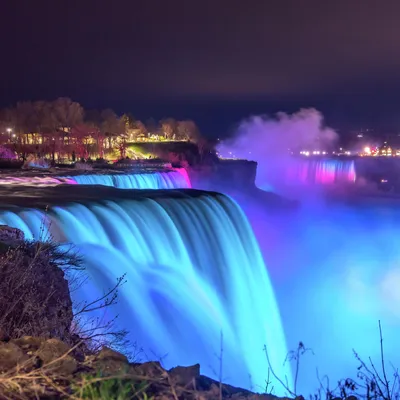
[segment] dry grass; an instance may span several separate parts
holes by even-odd
[[[177,392],[177,388],[169,374],[159,366],[157,377],[130,373],[120,373],[107,376],[103,376],[101,372],[94,371],[78,373],[73,376],[63,375],[59,370],[59,365],[73,353],[73,347],[68,352],[46,364],[36,368],[31,367],[37,362],[34,356],[18,366],[0,375],[0,398],[10,400],[26,400],[46,398],[66,398],[74,400],[93,399],[109,400],[114,399],[120,400],[133,399],[152,399],[159,390],[159,394],[177,400],[183,395],[187,398],[195,396],[197,391],[179,387],[179,398]],[[151,395],[147,394],[148,391],[154,393]],[[85,367],[84,362],[80,367]]]

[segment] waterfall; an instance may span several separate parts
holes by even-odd
[[[70,176],[51,176],[47,175],[39,176],[26,176],[4,177],[0,178],[0,185],[24,185],[47,186],[53,186],[63,184],[98,185],[108,186],[123,189],[168,189],[191,188],[191,183],[188,174],[184,168],[177,168],[170,171],[155,171],[144,173],[135,173],[133,172],[125,174],[116,173],[112,174],[86,174]]]
[[[343,160],[324,159],[320,160],[296,160],[296,162],[290,164],[287,176],[287,181],[292,184],[323,184],[346,183],[354,183],[356,176],[355,164],[353,160]]]
[[[99,174],[87,174],[67,177],[78,184],[87,185],[101,185],[110,186],[122,189],[166,189],[187,188],[191,187],[187,174],[186,176],[178,170],[178,171],[144,173],[113,174],[111,175]]]
[[[166,366],[201,364],[203,374],[218,379],[215,373],[220,367],[219,354],[222,333],[222,374],[225,382],[260,391],[264,390],[269,368],[262,347],[267,344],[270,359],[277,375],[290,378],[290,366],[283,365],[287,352],[279,313],[272,286],[257,243],[246,217],[234,200],[222,195],[193,191],[138,195],[138,199],[127,198],[130,191],[115,192],[117,196],[111,200],[84,200],[50,208],[47,215],[38,209],[15,208],[11,211],[0,211],[0,222],[23,230],[27,239],[38,238],[42,221],[47,219],[46,227],[56,241],[74,244],[84,258],[90,279],[86,286],[74,294],[77,300],[93,300],[103,289],[113,286],[117,278],[126,272],[128,281],[121,289],[117,309],[120,327],[129,330],[130,338],[142,346],[150,359],[167,355],[163,360]],[[66,185],[45,190],[66,191]],[[278,382],[274,389],[279,391]]]

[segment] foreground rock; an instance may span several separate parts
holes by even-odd
[[[0,225],[0,339],[15,338],[27,335],[36,336],[54,337],[64,340],[70,340],[70,330],[73,317],[72,306],[68,283],[64,276],[64,272],[57,266],[60,256],[57,246],[47,243],[39,243],[25,242],[23,234],[20,230]]]
[[[60,340],[34,337],[24,337],[6,342],[0,342],[0,398],[17,399],[34,399],[65,398],[78,399],[82,398],[99,399],[151,399],[157,400],[166,399],[234,399],[276,399],[271,395],[257,395],[242,389],[232,387],[200,375],[200,365],[188,367],[177,367],[167,371],[157,362],[137,363],[129,363],[125,356],[108,348],[104,348],[97,354],[78,360],[74,355],[74,350]]]

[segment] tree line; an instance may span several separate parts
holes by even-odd
[[[112,109],[98,110],[86,110],[77,102],[65,97],[61,97],[53,101],[29,101],[19,102],[13,107],[0,110],[0,132],[7,137],[7,133],[16,140],[23,140],[22,135],[27,134],[36,134],[45,136],[61,136],[72,136],[95,137],[102,136],[111,143],[113,138],[120,137],[127,141],[134,141],[142,139],[187,140],[195,142],[200,139],[200,133],[198,128],[192,120],[178,121],[172,118],[168,118],[157,121],[151,119],[145,122],[135,119],[133,115],[129,113],[121,115],[116,114]]]

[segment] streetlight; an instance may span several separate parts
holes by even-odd
[[[9,135],[10,143],[11,141],[11,136],[12,128],[8,128],[6,129]]]

